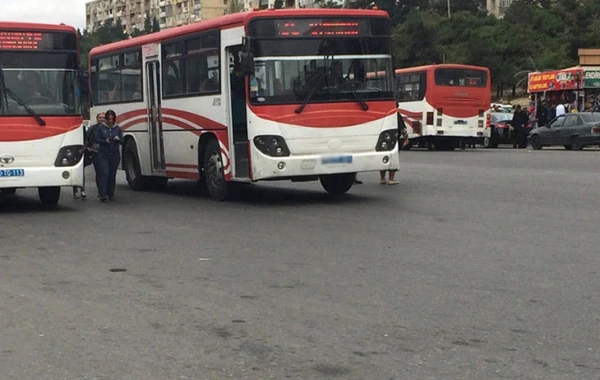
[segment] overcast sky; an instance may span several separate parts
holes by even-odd
[[[0,21],[16,21],[33,22],[52,23],[56,24],[60,23],[64,23],[81,29],[85,29],[85,3],[90,0],[0,0]]]

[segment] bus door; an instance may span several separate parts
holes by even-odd
[[[249,158],[247,120],[245,83],[245,78],[241,73],[241,59],[242,45],[237,45],[227,48],[227,52],[229,71],[229,93],[231,116],[230,121],[234,148],[235,166],[235,171],[234,176],[237,178],[249,178]]]
[[[146,78],[148,93],[147,110],[150,147],[152,168],[152,172],[163,172],[165,169],[163,131],[161,109],[160,82],[160,62],[157,60],[146,62]]]

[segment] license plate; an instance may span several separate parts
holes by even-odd
[[[22,169],[0,169],[0,177],[23,177],[24,175],[24,170]]]
[[[326,165],[331,164],[348,164],[352,163],[352,156],[336,156],[334,157],[326,157],[322,158],[322,164]]]
[[[453,123],[456,125],[466,125],[467,123],[467,121],[463,120],[457,120]]]

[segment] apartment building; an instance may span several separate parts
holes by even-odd
[[[144,22],[147,15],[158,20],[161,30],[223,15],[227,13],[229,0],[94,0],[86,4],[86,29],[91,31],[110,19],[115,20],[119,18],[127,33],[131,33],[136,28],[140,30],[144,29]]]
[[[504,15],[509,6],[512,4],[513,0],[486,0],[486,8],[488,12],[494,15],[498,18],[502,18]]]

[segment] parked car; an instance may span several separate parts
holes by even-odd
[[[533,149],[538,150],[545,146],[558,145],[563,145],[566,150],[580,150],[587,146],[596,145],[600,145],[600,113],[584,112],[580,113],[570,113],[559,116],[555,118],[546,126],[534,129],[529,133],[528,137]]]
[[[484,138],[483,145],[486,148],[497,148],[499,144],[512,144],[512,129],[513,131],[512,123],[513,115],[512,113],[498,112],[492,112],[491,114],[490,127],[491,129],[489,138]],[[526,127],[518,148],[527,148],[527,136],[532,129],[531,122]]]

